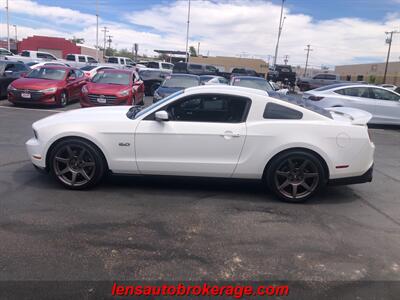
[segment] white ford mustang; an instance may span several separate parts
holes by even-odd
[[[372,180],[374,144],[370,140],[366,124],[371,117],[369,113],[349,108],[333,108],[329,111],[311,107],[303,107],[290,102],[269,97],[266,92],[242,87],[222,86],[201,86],[180,91],[146,108],[121,106],[80,109],[54,115],[33,123],[34,136],[26,144],[29,155],[34,165],[49,172],[67,188],[81,189],[96,185],[107,171],[114,173],[191,176],[261,179],[283,200],[295,202],[303,201],[315,194],[325,184],[346,184],[368,182]]]

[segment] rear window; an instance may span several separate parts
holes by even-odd
[[[109,59],[108,57],[108,63],[114,63],[118,64],[118,58],[114,57],[110,57]]]
[[[274,91],[272,92],[268,92],[269,96],[278,99],[297,105],[324,116],[328,118],[332,119],[332,117],[329,111],[319,107],[309,102],[312,102],[310,101],[306,101],[305,99],[290,95],[284,95],[280,93]]]
[[[91,63],[97,63],[97,59],[96,61],[95,59],[91,57],[87,57],[88,62]]]
[[[188,68],[197,70],[201,70],[202,69],[202,65],[196,64],[190,64],[189,63]]]
[[[303,115],[302,112],[300,112],[294,109],[289,108],[285,106],[270,102],[271,103],[267,103],[264,112],[263,117],[266,119],[294,119],[299,120],[297,119],[302,119]]]
[[[75,61],[75,56],[73,55],[67,55],[66,58],[66,60],[71,61]]]

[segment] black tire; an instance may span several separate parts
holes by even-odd
[[[62,108],[67,106],[68,102],[68,97],[66,93],[66,92],[63,91],[60,95],[60,99],[59,106],[60,107]]]
[[[61,141],[52,149],[48,159],[51,175],[66,188],[70,189],[79,190],[88,188],[94,186],[99,183],[104,176],[107,166],[104,157],[99,149],[90,142],[83,139],[75,138],[70,138]]]
[[[301,203],[314,196],[326,183],[325,172],[322,163],[318,157],[311,153],[299,150],[295,150],[285,152],[274,158],[266,171],[266,181],[269,188],[271,190],[283,201],[294,203]]]

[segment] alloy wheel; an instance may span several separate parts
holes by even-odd
[[[60,103],[61,107],[65,107],[67,104],[67,97],[65,93],[62,93],[60,99]]]
[[[60,181],[69,186],[75,187],[84,185],[91,181],[95,175],[96,167],[95,160],[93,156],[84,146],[76,144],[70,144],[59,148],[53,159],[53,164],[54,172]]]
[[[312,193],[313,193],[318,186],[320,178],[318,168],[314,162],[306,157],[289,157],[280,163],[275,172],[274,180],[276,188],[283,196],[292,199],[300,199],[308,197]]]

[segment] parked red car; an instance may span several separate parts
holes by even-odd
[[[137,73],[131,70],[106,69],[97,73],[82,89],[82,97],[80,102],[82,107],[100,106],[109,105],[143,105],[144,93],[144,83],[139,77]]]
[[[27,75],[12,82],[8,87],[8,100],[15,104],[34,104],[66,106],[71,100],[80,100],[82,86],[86,84],[87,80],[81,70],[64,66],[44,66],[30,71]]]

